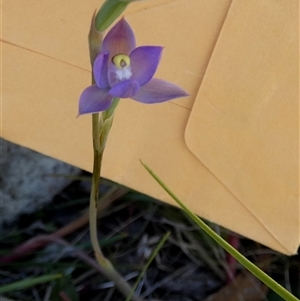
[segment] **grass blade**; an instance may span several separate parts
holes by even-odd
[[[293,295],[255,265],[234,248],[200,219],[199,217],[187,208],[184,204],[148,166],[141,161],[142,164],[149,173],[156,181],[173,199],[189,216],[197,225],[219,244],[241,264],[255,276],[285,300],[288,301],[300,301],[300,300]]]
[[[167,232],[163,237],[157,246],[153,251],[147,262],[143,268],[133,287],[131,294],[126,298],[126,301],[130,301],[133,294],[137,287],[143,276],[147,270],[151,263],[154,259],[159,251],[163,246],[170,235],[170,232]]]
[[[38,277],[27,279],[22,280],[11,283],[0,287],[0,294],[7,293],[12,291],[19,290],[34,286],[35,285],[44,283],[59,279],[60,278],[64,276],[61,274],[52,274],[50,275],[46,275]]]

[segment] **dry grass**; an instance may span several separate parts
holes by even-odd
[[[171,235],[148,268],[137,287],[137,293],[146,300],[195,301],[204,300],[220,289],[228,287],[228,278],[232,272],[239,274],[244,270],[238,265],[233,269],[228,264],[228,259],[224,251],[212,241],[188,219],[182,211],[178,209],[105,180],[101,188],[102,194],[101,202],[102,206],[99,222],[99,238],[105,254],[112,261],[119,272],[133,285],[161,238],[169,231]],[[97,271],[78,258],[74,249],[79,250],[92,257],[92,253],[85,212],[88,206],[89,176],[85,173],[80,179],[75,181],[54,199],[52,203],[34,214],[20,217],[13,225],[6,226],[2,233],[1,252],[4,257],[0,272],[0,285],[20,280],[50,274],[61,273],[65,276],[58,280],[7,293],[0,300],[10,300],[61,301],[76,300],[92,301],[96,300],[111,301],[125,300],[116,290],[113,283],[107,280]],[[251,241],[240,238],[240,250],[251,259],[262,266],[289,289],[293,289],[295,294],[299,294],[300,261],[298,256],[290,258],[278,254]],[[11,256],[15,247],[36,236],[55,233],[65,239],[71,247],[66,248],[57,244],[40,245],[38,249],[25,256],[24,252],[15,257]],[[224,236],[234,235],[214,225],[212,226]],[[259,300],[278,300],[270,293],[265,297],[261,296]],[[10,258],[10,262],[4,259]]]

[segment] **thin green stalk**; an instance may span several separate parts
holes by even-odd
[[[7,293],[13,291],[24,289],[40,284],[56,280],[63,277],[63,275],[61,274],[50,274],[52,275],[47,275],[31,278],[18,281],[8,284],[4,285],[0,287],[0,294]]]
[[[90,232],[90,236],[93,249],[95,253],[95,257],[100,264],[111,268],[111,264],[104,258],[98,239],[97,228],[98,202],[99,196],[99,191],[100,179],[102,160],[106,142],[112,125],[114,111],[113,110],[116,106],[114,108],[108,110],[108,112],[103,113],[99,119],[99,113],[93,114],[92,117],[92,130],[93,144],[94,158],[93,163],[92,182],[90,198],[89,220]],[[118,102],[118,98],[117,100],[113,102]]]
[[[96,259],[100,267],[104,270],[104,274],[111,280],[113,281],[118,289],[126,298],[133,290],[120,274],[116,271],[111,263],[103,254],[99,244],[97,230],[97,223],[98,201],[100,180],[100,176],[103,154],[110,129],[112,125],[114,111],[109,111],[99,117],[98,113],[92,115],[92,127],[93,139],[94,159],[91,190],[89,214],[90,236],[93,249],[94,250]],[[141,301],[142,299],[135,295],[133,295],[130,300],[137,301]],[[118,100],[114,101],[118,103]]]
[[[184,204],[166,185],[147,165],[142,162],[141,163],[149,173],[157,182],[177,203],[189,216],[196,224],[218,243],[241,264],[255,276],[275,292],[285,300],[288,301],[300,301],[300,300],[293,295],[255,265],[251,262],[234,248],[200,219],[199,217],[187,208]]]
[[[158,253],[163,246],[170,235],[170,232],[167,232],[163,237],[157,246],[153,251],[147,262],[143,268],[132,289],[132,291],[130,295],[129,294],[125,301],[130,301],[131,298],[138,285],[141,280],[143,276]]]
[[[92,180],[92,184],[90,198],[89,220],[90,232],[91,243],[97,259],[102,261],[101,264],[105,264],[105,261],[103,261],[103,255],[98,241],[97,228],[97,222],[98,202],[100,175],[103,153],[101,149],[99,137],[100,133],[99,128],[99,113],[97,113],[92,115],[92,126],[93,146],[94,154]]]

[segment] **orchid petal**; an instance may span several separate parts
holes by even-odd
[[[166,81],[158,79],[151,79],[146,85],[142,86],[138,93],[132,97],[131,98],[139,102],[150,104],[151,103],[158,103],[177,98],[181,97],[188,96],[188,95],[184,90],[179,87],[178,86]]]
[[[115,26],[110,29],[103,41],[102,47],[101,50],[103,52],[109,52],[110,56],[110,59],[114,56],[118,54],[124,54],[129,55],[136,46],[135,40],[135,36],[130,26],[125,20],[123,17]]]
[[[91,86],[90,86],[83,91],[80,97],[79,102],[79,115],[93,113],[95,113],[103,111],[109,108],[112,102],[113,98],[113,96],[109,95],[105,89],[99,89],[99,88],[96,84]]]
[[[93,72],[94,78],[96,83],[99,88],[104,89],[109,88],[109,83],[107,78],[108,68],[108,62],[109,54],[107,53],[100,53],[96,58],[94,62],[93,68]]]
[[[141,86],[149,82],[154,75],[157,69],[160,60],[163,47],[157,46],[142,46],[133,50],[130,55],[132,74],[132,79],[137,79]]]
[[[140,86],[137,80],[133,80],[129,79],[131,80],[126,80],[121,82],[117,84],[109,90],[109,94],[115,97],[122,98],[127,98],[131,97],[137,93],[139,92]]]

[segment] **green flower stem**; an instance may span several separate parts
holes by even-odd
[[[166,185],[147,165],[142,162],[141,163],[149,173],[157,182],[172,198],[189,216],[197,225],[219,244],[242,265],[261,281],[265,284],[285,300],[288,301],[300,301],[300,300],[293,295],[255,265],[234,248],[200,219],[199,217],[187,208],[184,204]]]
[[[101,114],[97,113],[92,115],[92,126],[93,140],[94,158],[91,193],[90,198],[89,218],[90,232],[90,236],[93,249],[95,253],[95,257],[99,265],[104,271],[104,275],[114,282],[119,291],[126,297],[132,293],[132,289],[120,274],[116,271],[111,263],[103,254],[99,243],[97,231],[97,223],[98,201],[101,167],[104,150],[108,135],[112,125],[114,114],[114,110],[119,100],[115,98],[112,108]],[[142,301],[142,299],[135,295],[133,295],[130,300],[137,301]]]
[[[93,146],[94,154],[92,180],[92,185],[90,199],[89,221],[90,225],[90,236],[93,249],[95,253],[96,258],[102,261],[103,255],[98,241],[97,228],[97,221],[98,201],[99,189],[100,175],[103,152],[101,149],[99,137],[100,136],[99,131],[99,113],[97,113],[92,115],[92,126]],[[105,264],[101,261],[101,265]]]

